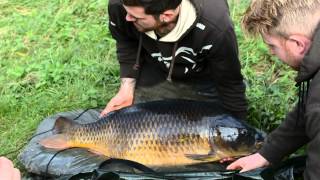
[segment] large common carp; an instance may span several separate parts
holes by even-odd
[[[206,162],[216,161],[226,157],[237,157],[247,155],[257,151],[263,141],[262,134],[258,132],[244,122],[236,119],[229,115],[216,103],[202,102],[183,100],[169,100],[165,101],[157,101],[139,104],[110,113],[105,117],[94,123],[86,124],[79,124],[67,119],[61,117],[57,119],[54,128],[56,134],[45,139],[39,143],[48,148],[61,149],[72,147],[83,147],[112,158],[131,160],[145,165],[151,167],[165,167],[189,165]]]

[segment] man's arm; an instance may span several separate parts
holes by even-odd
[[[132,78],[121,78],[121,84],[118,92],[108,103],[105,108],[101,113],[100,116],[103,116],[112,111],[120,109],[124,107],[132,105],[134,97],[135,86],[136,84],[136,79]]]
[[[285,156],[289,155],[307,143],[309,139],[306,134],[305,129],[305,124],[307,120],[303,117],[300,117],[300,121],[297,116],[298,105],[297,104],[293,111],[290,112],[280,126],[271,133],[269,134],[267,139],[263,147],[259,152],[263,157],[267,159],[270,163],[275,164],[282,160]]]
[[[261,167],[269,165],[269,163],[276,164],[280,161],[286,156],[294,152],[309,141],[308,137],[306,136],[305,129],[305,118],[298,122],[297,115],[297,106],[294,111],[290,112],[284,122],[275,130],[269,135],[262,148],[258,153],[240,159],[234,162],[226,168],[230,170],[235,169],[242,169],[242,173],[243,172],[255,169]]]
[[[136,62],[138,42],[138,38],[133,31],[135,30],[130,23],[126,22],[125,17],[126,13],[122,5],[119,0],[110,0],[108,5],[109,21],[109,30],[113,38],[116,40],[117,56],[120,66],[120,74],[121,82],[120,87],[117,93],[108,103],[103,111],[101,112],[100,117],[105,115],[109,112],[131,105],[133,102],[136,79],[140,71],[133,68]]]

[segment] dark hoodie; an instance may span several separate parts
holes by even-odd
[[[297,76],[296,81],[299,86],[299,101],[295,108],[289,113],[283,123],[275,130],[270,134],[265,144],[259,153],[271,163],[276,164],[284,157],[294,152],[299,148],[306,144],[307,144],[307,156],[306,168],[304,176],[304,179],[319,179],[320,175],[320,24],[314,35],[311,48],[304,58]]]
[[[231,20],[229,16],[228,3],[224,0],[198,0],[190,1],[196,10],[196,19],[190,28],[175,42],[164,42],[150,38],[147,34],[138,32],[133,23],[125,21],[126,12],[119,0],[110,0],[108,9],[109,15],[109,28],[112,35],[117,42],[117,54],[120,65],[120,74],[121,78],[129,77],[139,79],[139,75],[148,64],[154,67],[156,73],[150,74],[144,72],[143,76],[150,76],[151,81],[155,83],[160,83],[157,79],[173,81],[173,83],[180,82],[207,82],[210,84],[214,84],[224,107],[237,117],[245,118],[247,110],[247,102],[245,96],[245,87],[240,69],[240,63],[238,57],[238,50],[236,38]],[[148,83],[138,81],[138,86],[147,86]]]

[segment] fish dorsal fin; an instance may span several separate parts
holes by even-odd
[[[67,118],[61,116],[57,118],[54,126],[54,131],[57,135],[58,134],[62,133],[74,126],[78,124],[74,121]]]
[[[52,136],[51,136],[41,140],[40,143],[43,146],[47,148],[56,149],[62,150],[60,149],[66,149],[70,147],[70,144],[69,146],[68,141],[65,135],[61,134],[57,134]]]

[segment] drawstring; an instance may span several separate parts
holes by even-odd
[[[309,87],[310,81],[306,81],[304,82],[300,82],[295,85],[298,87],[299,87],[299,91],[298,96],[299,96],[298,103],[297,116],[297,120],[295,126],[296,127],[298,126],[298,122],[300,122],[300,121],[304,116],[306,108],[306,104],[307,96],[309,91]]]
[[[167,79],[167,81],[172,82],[172,76],[174,64],[176,60],[176,53],[178,46],[178,42],[176,42],[173,47],[172,54],[172,60],[170,66],[169,73]],[[138,54],[137,52],[136,62],[133,66],[132,68],[136,71],[138,71],[140,69],[142,61],[140,61],[141,52],[142,46],[142,34],[140,34],[139,39]]]
[[[139,70],[141,66],[139,65],[143,62],[140,62],[140,58],[142,46],[142,34],[140,34],[139,38],[138,53],[137,51],[136,61],[133,67],[133,69],[137,71],[138,70]]]
[[[172,76],[174,65],[176,58],[175,54],[177,49],[178,43],[177,41],[174,45],[172,55],[172,60],[170,66],[169,72],[168,74],[167,81],[172,82]]]
[[[138,53],[137,51],[136,61],[134,65],[133,64],[133,69],[137,71],[140,69],[142,61],[141,63],[140,59],[142,46],[142,34],[140,34],[139,38]],[[177,49],[178,43],[177,41],[174,45],[172,53],[172,61],[170,65],[169,73],[168,74],[167,81],[172,82],[172,76],[174,65],[176,58],[175,54]]]

